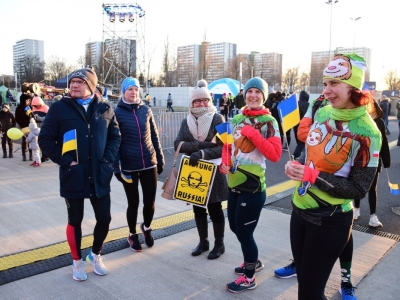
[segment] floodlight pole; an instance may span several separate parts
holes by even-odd
[[[326,4],[331,5],[331,9],[330,22],[330,29],[329,46],[329,62],[331,59],[331,45],[332,29],[332,18],[333,4],[337,3],[339,1],[337,0],[327,0],[329,1],[325,2]]]
[[[355,47],[356,33],[356,21],[360,19],[362,17],[359,17],[355,18],[349,18],[354,21],[354,37],[353,48],[353,52],[355,51]]]

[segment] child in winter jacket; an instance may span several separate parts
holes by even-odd
[[[30,132],[26,139],[27,144],[28,143],[29,147],[32,151],[33,158],[34,162],[29,166],[37,167],[41,167],[40,150],[38,143],[38,137],[40,132],[40,128],[37,127],[36,121],[32,117],[30,120],[29,129],[30,127]]]

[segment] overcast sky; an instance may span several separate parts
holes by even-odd
[[[205,36],[209,42],[215,43],[222,42],[236,43],[238,53],[248,53],[252,51],[281,53],[283,57],[283,69],[298,67],[304,71],[309,68],[312,51],[328,51],[331,37],[331,50],[340,47],[365,47],[372,48],[371,81],[377,81],[377,89],[384,89],[383,79],[389,70],[400,70],[398,22],[398,9],[400,5],[397,1],[387,0],[374,1],[370,0],[340,0],[334,5],[325,4],[326,0],[270,0],[266,1],[254,0],[239,1],[235,0],[204,0],[200,1],[184,0],[150,0],[136,3],[142,7],[146,14],[139,23],[145,26],[144,40],[147,54],[152,52],[151,73],[160,73],[164,45],[168,37],[172,49],[185,45],[200,44]],[[101,0],[75,0],[61,1],[39,0],[34,1],[22,0],[2,1],[0,15],[0,33],[3,38],[0,43],[0,55],[2,59],[0,66],[0,74],[12,74],[12,46],[19,40],[28,38],[44,41],[45,60],[52,56],[57,56],[63,59],[69,64],[77,65],[78,58],[84,54],[84,47],[87,42],[103,40],[103,21],[109,24],[108,18],[104,17]],[[135,3],[116,1],[105,4]],[[361,16],[357,22],[350,20]],[[330,26],[332,11],[332,27]],[[123,25],[132,26],[128,23]]]

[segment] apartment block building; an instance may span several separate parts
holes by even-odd
[[[100,66],[102,58],[102,51],[103,43],[98,41],[94,42],[90,42],[85,45],[85,60],[87,65],[96,66]]]
[[[201,45],[196,44],[178,47],[177,56],[177,79],[180,86],[193,86],[198,82],[196,81],[203,78],[210,82],[222,78],[225,76],[226,67],[230,59],[234,58],[237,54],[237,48],[236,44],[228,43],[227,42],[219,43],[202,42]]]
[[[20,75],[24,66],[21,64],[24,57],[29,56],[38,56],[40,61],[43,62],[44,60],[44,41],[31,39],[24,39],[17,41],[13,48],[13,67],[14,71]]]

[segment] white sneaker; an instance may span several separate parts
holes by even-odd
[[[105,275],[109,272],[108,271],[103,262],[103,259],[101,255],[99,254],[97,255],[90,251],[86,258],[87,261],[91,262],[94,268],[94,273],[101,276]]]
[[[78,260],[73,260],[72,268],[73,272],[73,279],[77,280],[78,281],[83,281],[87,279],[87,275],[84,269],[84,263],[82,259]]]
[[[376,227],[383,227],[382,223],[378,219],[376,214],[372,214],[370,217],[369,226]]]
[[[360,208],[358,208],[354,207],[353,210],[353,219],[356,220],[360,217]]]

